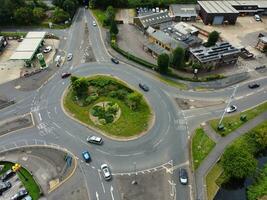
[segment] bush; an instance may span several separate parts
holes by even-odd
[[[53,22],[56,23],[62,23],[69,19],[70,17],[70,16],[67,12],[60,8],[56,7],[53,13],[52,18]]]

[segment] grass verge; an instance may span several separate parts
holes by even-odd
[[[188,88],[186,84],[174,81],[166,78],[162,76],[158,75],[157,78],[161,81],[169,85],[177,88],[183,90],[187,90]]]
[[[104,21],[106,17],[105,15],[105,11],[100,9],[92,9],[92,11],[97,20],[101,25],[102,27],[104,25]]]
[[[217,183],[216,184],[217,177],[218,179],[223,172],[223,170],[222,168],[217,162],[208,173],[206,177],[206,182],[207,198],[209,200],[213,200],[216,194],[219,189],[219,187]]]
[[[193,165],[195,170],[198,168],[201,163],[206,157],[216,144],[215,142],[208,137],[202,128],[197,128],[199,129],[196,129],[194,136],[193,134],[192,143],[192,147]]]
[[[33,177],[26,169],[22,167],[19,173],[17,173],[23,185],[26,189],[33,200],[38,200],[40,196],[40,189],[38,185],[35,181]],[[0,165],[4,165],[4,169],[1,172],[1,174],[10,169],[11,169],[14,164],[14,163],[3,161],[2,162],[1,160]]]
[[[217,129],[217,125],[218,125],[220,119],[218,119],[210,120],[209,122],[212,128],[219,134],[223,136],[225,136],[234,131],[244,124],[250,120],[251,120],[261,114],[267,110],[267,102],[265,102],[253,108],[242,112],[237,114],[226,117],[224,117],[223,122],[222,122],[224,126],[224,130],[220,131]],[[246,115],[246,121],[239,120],[242,115]]]
[[[25,37],[27,33],[27,32],[0,32],[1,37],[2,36],[9,37],[18,37],[16,38]]]

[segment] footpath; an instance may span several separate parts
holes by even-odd
[[[195,175],[196,192],[197,198],[197,199],[202,200],[207,200],[206,191],[205,178],[207,174],[214,164],[219,160],[225,149],[227,145],[231,144],[234,140],[243,135],[248,131],[262,122],[267,120],[267,111],[249,121],[236,130],[224,137],[220,137],[211,127],[203,127],[206,132],[212,139],[215,138],[216,144],[216,145],[213,149],[205,159],[196,171],[194,175]]]

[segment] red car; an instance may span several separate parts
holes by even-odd
[[[72,73],[64,72],[66,73],[62,73],[61,76],[62,79],[66,78],[72,75],[70,74]]]

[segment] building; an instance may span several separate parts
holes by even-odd
[[[180,22],[176,24],[172,27],[177,31],[178,31],[183,34],[186,35],[190,35],[188,34],[198,36],[199,32],[199,30],[195,27],[183,22]]]
[[[0,52],[4,50],[4,48],[8,45],[8,41],[7,40],[4,36],[0,36]]]
[[[200,16],[202,19],[204,24],[209,25],[207,24],[217,25],[225,23],[234,24],[235,24],[239,13],[228,1],[198,1],[198,3],[200,6]]]
[[[258,14],[267,15],[267,0],[238,0],[234,1],[229,1],[229,2],[232,6],[233,7],[241,14],[249,14],[253,15],[257,13]]]
[[[215,46],[209,47],[205,47],[203,46],[199,48],[192,48],[188,51],[190,51],[190,60],[197,62],[204,66],[213,66],[215,67],[224,65],[235,64],[237,61],[240,54],[240,49],[237,49],[227,42],[217,42]]]
[[[261,36],[263,37],[259,37],[258,42],[256,46],[256,48],[262,52],[266,52],[267,50],[267,36]]]
[[[162,25],[166,26],[166,24],[171,24],[172,20],[172,19],[169,15],[167,11],[164,12],[152,13],[148,15],[140,16],[134,18],[134,23],[137,27],[143,31],[144,31],[150,26],[154,28],[158,28],[159,29]]]
[[[180,47],[186,49],[188,49],[188,45],[185,43],[181,41],[179,41],[175,39],[168,34],[160,30],[157,30],[152,28],[148,28],[148,44],[146,44],[144,45],[146,50],[150,52],[155,57],[163,53],[171,53],[175,48]]]
[[[171,4],[169,7],[169,12],[172,19],[177,22],[182,21],[195,21],[198,15],[197,12],[196,8],[196,4]]]

